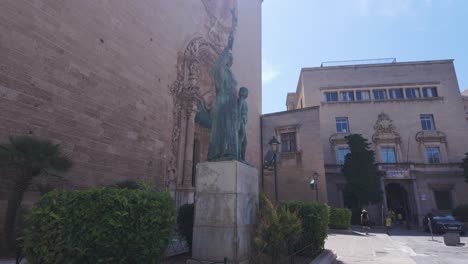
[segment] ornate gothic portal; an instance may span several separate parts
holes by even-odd
[[[194,161],[199,162],[205,158],[201,154],[208,145],[209,139],[209,126],[203,122],[203,114],[210,114],[213,106],[215,95],[214,97],[213,81],[210,75],[211,67],[214,64],[218,51],[216,47],[202,37],[196,37],[188,45],[184,53],[179,56],[178,69],[178,76],[175,83],[171,88],[174,106],[173,118],[174,122],[173,127],[172,140],[171,159],[169,167],[169,177],[166,183],[170,189],[176,190],[176,200],[179,205],[193,200],[193,197],[189,197],[191,192],[193,195],[193,182]],[[194,148],[195,140],[198,146]]]
[[[177,206],[193,201],[194,185],[196,180],[194,176],[196,163],[206,160],[210,138],[211,116],[215,100],[214,81],[211,72],[215,62],[227,40],[230,27],[225,25],[231,20],[229,10],[236,5],[235,1],[230,5],[226,5],[224,1],[214,1],[202,0],[209,18],[207,37],[198,36],[189,41],[184,51],[179,53],[177,67],[177,79],[170,88],[173,99],[174,108],[173,113],[173,124],[170,160],[167,170],[166,187],[174,191]]]

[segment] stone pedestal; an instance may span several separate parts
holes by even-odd
[[[258,171],[253,167],[237,161],[222,161],[220,162],[206,162],[197,164],[196,177],[195,212],[193,239],[192,258],[199,261],[214,262],[222,262],[226,256],[228,263],[247,263],[251,248],[258,205]]]

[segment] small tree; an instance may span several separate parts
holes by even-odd
[[[465,181],[467,184],[468,182],[468,152],[466,153],[465,154],[465,158],[461,161],[463,161],[461,165],[461,167],[463,170]]]
[[[52,143],[46,140],[40,140],[26,136],[20,136],[18,137],[10,137],[9,143],[0,146],[0,162],[10,168],[14,169],[16,173],[13,179],[14,186],[8,198],[7,210],[6,210],[4,226],[4,245],[8,250],[14,245],[15,225],[17,213],[22,201],[25,192],[32,182],[34,178],[40,175],[55,175],[53,171],[67,171],[72,165],[70,160],[63,155],[60,145]]]
[[[375,163],[375,152],[369,149],[370,142],[359,134],[352,134],[345,137],[348,143],[350,149],[350,153],[346,155],[344,164],[342,171],[346,180],[345,193],[346,197],[351,203],[351,208],[360,208],[364,205],[378,203],[382,201],[383,197],[380,180],[382,174]]]

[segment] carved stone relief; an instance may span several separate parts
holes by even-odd
[[[184,179],[181,180],[180,177],[184,178],[180,163],[187,160],[191,161],[191,157],[187,157],[193,148],[193,141],[200,133],[201,126],[195,123],[195,116],[197,112],[197,107],[200,103],[206,112],[210,113],[215,99],[215,94],[213,80],[211,73],[212,68],[223,47],[227,41],[227,37],[231,28],[231,15],[230,10],[238,5],[236,0],[227,1],[209,0],[201,0],[205,8],[208,19],[206,24],[207,30],[206,37],[202,36],[195,37],[189,41],[185,49],[178,54],[177,71],[177,77],[173,84],[169,87],[173,100],[173,123],[170,155],[167,167],[167,176],[165,180],[166,187],[173,188],[177,185],[184,184]],[[203,128],[203,136],[207,133],[207,129]],[[190,165],[184,163],[183,166],[187,167]]]
[[[391,142],[396,143],[400,143],[400,136],[398,132],[397,132],[392,120],[389,118],[388,114],[382,112],[382,113],[378,115],[378,118],[374,126],[375,133],[373,134],[372,139],[374,143]]]

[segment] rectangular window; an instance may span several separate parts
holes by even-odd
[[[419,98],[420,96],[419,88],[409,88],[405,89],[406,98]]]
[[[338,133],[345,133],[349,132],[348,119],[347,117],[338,117],[340,118],[336,118],[336,128]]]
[[[390,89],[389,92],[389,97],[392,99],[401,99],[405,98],[403,96],[403,89]]]
[[[296,133],[294,132],[290,132],[292,133],[284,133],[280,134],[281,142],[281,152],[296,152]]]
[[[438,97],[437,88],[435,87],[424,87],[423,90],[423,97]]]
[[[343,165],[345,161],[345,158],[348,153],[350,153],[350,152],[349,148],[342,148],[337,150],[337,154],[338,164]]]
[[[340,92],[340,99],[343,101],[354,101],[354,92],[352,91],[343,91],[345,92]]]
[[[359,101],[363,101],[370,100],[370,92],[368,91],[364,91],[364,90],[362,91],[356,91],[356,100]]]
[[[422,128],[422,130],[430,131],[431,130],[435,130],[435,126],[434,122],[433,115],[429,114],[422,114],[424,115],[420,115],[420,119]]]
[[[440,210],[448,210],[453,209],[452,206],[452,202],[451,195],[449,190],[434,190],[433,192],[437,207]]]
[[[432,164],[437,164],[441,162],[440,159],[440,149],[437,147],[430,147],[426,148],[426,155],[429,163]]]
[[[380,151],[381,155],[381,159],[383,163],[395,163],[396,161],[395,153],[395,149],[390,147],[382,147]]]
[[[373,90],[374,101],[375,100],[383,100],[387,99],[387,95],[386,90]]]
[[[336,92],[325,92],[325,98],[326,102],[333,102],[338,101],[338,93]]]

